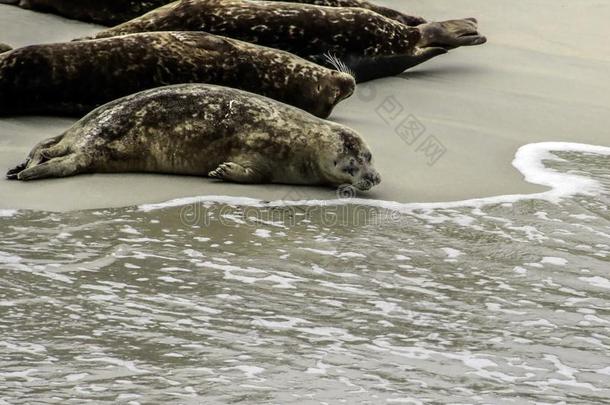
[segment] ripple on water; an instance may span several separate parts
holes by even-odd
[[[309,211],[306,207],[250,207],[207,203],[196,207],[200,222],[184,221],[181,206],[146,212],[133,208],[60,214],[25,212],[1,218],[0,274],[0,386],[3,400],[12,403],[24,398],[51,403],[72,398],[82,402],[277,403],[425,403],[429,402],[492,403],[507,401],[603,403],[610,397],[610,274],[610,215],[607,197],[610,181],[606,159],[565,153],[553,168],[589,176],[604,188],[603,194],[579,195],[556,202],[537,198],[475,206],[422,207],[399,213],[368,207],[364,217],[358,205],[344,205]]]

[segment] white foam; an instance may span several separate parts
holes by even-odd
[[[13,209],[0,209],[0,217],[10,217],[16,215],[18,211]]]
[[[259,374],[266,370],[265,369],[260,367],[255,366],[239,365],[231,368],[239,370],[244,373],[246,378],[255,378],[257,374]]]
[[[540,193],[503,195],[449,202],[423,203],[403,203],[391,201],[358,198],[323,200],[305,200],[291,201],[287,200],[265,201],[253,198],[210,195],[174,199],[161,203],[140,205],[138,209],[145,212],[197,203],[210,203],[227,204],[235,206],[270,207],[311,206],[336,206],[352,204],[368,206],[392,210],[404,213],[420,210],[443,208],[474,207],[479,208],[489,204],[512,203],[526,199],[536,199],[545,200],[556,203],[562,199],[578,194],[585,195],[599,195],[603,190],[601,184],[590,178],[570,173],[562,173],[545,166],[544,162],[549,160],[562,161],[551,152],[570,152],[596,154],[610,157],[610,147],[576,143],[560,142],[541,142],[528,144],[519,148],[512,163],[514,167],[523,174],[525,181],[542,186],[549,187],[549,190]]]
[[[446,247],[448,248],[441,248],[446,254],[450,260],[458,257],[462,255],[464,253],[456,249],[450,248]]]
[[[565,266],[569,263],[566,259],[557,257],[544,257],[541,262],[543,264],[550,264],[558,266]]]
[[[585,281],[593,286],[605,289],[610,289],[610,280],[607,279],[603,277],[597,276],[593,277],[579,277],[580,281]]]
[[[271,231],[264,229],[256,229],[254,233],[257,236],[263,238],[267,238],[271,237]]]
[[[65,376],[66,380],[69,382],[73,382],[84,379],[86,377],[90,374],[88,373],[79,373],[75,374],[69,374]]]

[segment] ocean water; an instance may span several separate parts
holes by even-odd
[[[23,211],[0,211],[0,403],[207,403],[321,404],[516,403],[610,403],[610,148],[568,144],[534,144],[520,149],[514,163],[529,181],[548,186],[550,191],[530,196],[506,196],[443,204],[409,204],[343,199],[328,203],[305,201],[292,203],[204,197],[136,207],[63,213]]]

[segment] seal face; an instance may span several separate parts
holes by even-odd
[[[366,191],[381,181],[379,175],[372,166],[370,151],[361,137],[354,131],[344,126],[317,118],[299,109],[261,96],[235,89],[203,84],[184,84],[147,90],[109,103],[93,111],[61,135],[42,142],[33,149],[27,161],[6,173],[9,178],[23,180],[70,176],[80,173],[105,172],[151,172],[196,175],[243,183],[276,183],[322,185],[338,185],[349,184]]]
[[[173,0],[0,0],[0,4],[14,4],[24,8],[55,13],[70,18],[107,25],[116,25],[137,17],[158,7],[171,3]],[[388,8],[376,5],[364,0],[271,0],[277,1],[312,4],[333,7],[359,7],[371,10],[410,26],[418,25],[426,22],[423,18],[410,16]]]
[[[32,113],[81,115],[105,103],[123,96],[154,87],[183,83],[209,83],[244,89],[299,107],[319,117],[327,118],[336,104],[353,93],[355,86],[354,78],[347,74],[328,69],[286,52],[200,32],[151,32],[97,40],[30,46],[0,54],[0,115]]]

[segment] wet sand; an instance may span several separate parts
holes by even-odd
[[[528,143],[546,141],[567,141],[610,146],[610,81],[606,78],[610,67],[610,44],[605,40],[610,33],[607,23],[610,5],[601,1],[538,0],[520,4],[481,0],[405,1],[378,2],[433,20],[472,16],[479,18],[481,31],[488,36],[489,43],[480,47],[458,49],[399,76],[360,85],[355,95],[337,108],[331,119],[349,125],[365,136],[372,149],[384,183],[363,197],[402,202],[450,201],[504,194],[536,192],[543,188],[523,182],[523,176],[510,165],[517,148]],[[63,210],[110,207],[159,202],[178,197],[201,195],[229,195],[268,199],[320,199],[336,197],[334,190],[305,187],[277,186],[246,186],[216,182],[201,178],[144,174],[114,175],[96,175],[23,183],[0,180],[0,208]],[[68,40],[95,32],[99,27],[0,4],[0,41],[14,46]],[[0,118],[0,168],[4,171],[21,161],[36,142],[60,133],[71,125],[72,119],[41,117]]]

